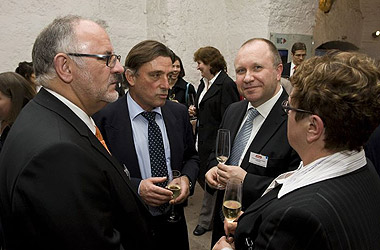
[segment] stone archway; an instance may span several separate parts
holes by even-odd
[[[331,41],[324,43],[319,46],[315,49],[315,55],[320,56],[324,54],[329,50],[333,50],[348,51],[358,51],[359,49],[357,46],[352,43],[348,42],[340,41]]]

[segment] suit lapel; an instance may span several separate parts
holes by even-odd
[[[246,169],[249,164],[249,156],[251,152],[259,153],[272,136],[273,136],[283,123],[286,122],[287,114],[283,110],[281,106],[282,101],[288,97],[284,89],[280,97],[275,104],[256,135],[247,151],[241,164],[242,169]]]
[[[119,173],[126,182],[131,190],[133,191],[132,187],[130,186],[130,182],[128,176],[124,172],[120,165],[114,157],[112,157],[86,125],[74,112],[59,100],[44,89],[42,88],[39,93],[35,98],[35,101],[46,108],[59,115],[78,131],[79,135],[88,139],[91,144],[97,151],[108,159],[108,160]]]
[[[171,167],[175,170],[177,166],[174,166],[173,162],[177,162],[175,160],[175,158],[179,156],[176,154],[177,150],[177,142],[178,138],[182,138],[180,137],[182,136],[177,133],[178,131],[177,126],[179,126],[179,124],[177,121],[177,117],[173,114],[172,110],[168,107],[167,102],[165,105],[161,107],[161,109],[166,129],[166,134],[167,132],[170,148]]]
[[[217,78],[215,80],[211,87],[208,90],[205,94],[201,101],[200,105],[201,107],[202,103],[214,96],[220,91],[222,85],[224,80],[227,76],[227,74],[223,71],[221,71]]]

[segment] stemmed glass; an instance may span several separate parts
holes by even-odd
[[[177,198],[180,195],[181,191],[181,175],[180,171],[176,170],[172,170],[172,174],[173,175],[169,176],[168,189],[173,192],[173,196],[172,198],[173,200]],[[175,212],[174,205],[175,204],[171,204],[171,212],[167,220],[169,222],[173,223],[177,222],[182,218]]]
[[[235,178],[230,178],[227,183],[223,201],[223,205],[222,210],[225,217],[228,223],[231,223],[238,218],[239,215],[241,210],[242,190],[242,183],[239,179]]]
[[[230,131],[227,129],[219,129],[217,134],[215,155],[218,162],[222,164],[225,164],[230,156]],[[224,187],[220,184],[218,184],[218,189],[223,189]]]
[[[189,107],[190,108],[194,110],[195,108],[195,99],[194,94],[188,94],[188,98],[187,103]],[[195,116],[191,116],[190,118],[191,120],[195,120],[198,118]]]

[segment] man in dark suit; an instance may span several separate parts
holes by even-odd
[[[284,64],[283,69],[281,76],[287,79],[291,76],[292,76],[296,69],[305,59],[307,54],[306,55],[307,50],[305,44],[301,42],[297,42],[292,45],[291,52],[292,61],[288,63]]]
[[[240,100],[239,94],[235,82],[227,75],[227,65],[225,59],[218,49],[209,46],[198,49],[194,54],[194,60],[198,64],[197,69],[201,72],[202,78],[196,94],[196,108],[194,114],[189,107],[190,115],[196,115],[197,119],[196,138],[197,136],[197,147],[200,160],[200,173],[198,179],[200,186],[205,190],[205,175],[208,170],[209,156],[215,146],[216,141],[217,131],[225,111],[230,104]],[[194,235],[202,235],[207,231],[212,229],[212,223],[215,201],[216,196],[211,196],[205,191],[199,218],[198,224],[193,232]]]
[[[217,188],[218,184],[225,186],[229,178],[237,178],[243,181],[243,192],[242,209],[246,208],[253,202],[260,197],[272,180],[281,173],[294,169],[299,165],[299,157],[289,144],[286,137],[286,126],[287,116],[280,105],[288,96],[280,84],[282,68],[281,59],[275,46],[268,39],[250,39],[241,46],[235,60],[236,83],[245,100],[230,105],[224,115],[220,128],[229,129],[231,134],[231,156],[226,164],[217,164],[212,153],[210,157],[210,169],[205,176],[210,187]],[[223,218],[221,212],[224,190],[219,190],[217,198],[212,239],[213,244],[224,234],[223,225]],[[240,146],[240,151],[238,152],[239,143],[244,141],[241,134],[246,134],[245,144]],[[252,112],[256,112],[256,116],[253,120],[249,120]],[[245,133],[243,127],[251,129]]]
[[[130,173],[132,181],[136,190],[144,201],[150,207],[150,211],[153,216],[154,244],[157,249],[189,249],[186,221],[184,216],[183,205],[189,195],[193,190],[199,169],[199,160],[194,144],[192,130],[186,106],[178,103],[166,100],[169,88],[168,79],[173,70],[172,66],[174,57],[172,51],[164,45],[156,41],[146,40],[135,45],[128,54],[125,64],[125,75],[129,85],[129,92],[117,101],[107,106],[96,115],[95,119],[113,156],[115,156],[121,164],[125,164]],[[181,194],[176,199],[172,199],[173,193],[164,187],[167,185],[167,176],[171,174],[171,170],[178,170],[182,173],[181,180]],[[150,145],[163,143],[162,156],[164,162],[159,174],[155,174],[156,162],[152,157],[156,152],[151,152]],[[151,124],[145,117],[146,113],[154,114],[154,123],[159,127],[161,138],[150,139]],[[175,208],[182,218],[176,223],[168,222],[170,210],[166,205],[169,201],[176,204]]]
[[[367,56],[351,52],[337,52],[320,57],[314,57],[304,62],[291,80],[294,87],[288,101],[282,107],[288,112],[288,138],[291,145],[300,155],[302,162],[297,170],[280,175],[270,184],[263,197],[250,206],[239,218],[235,232],[236,223],[226,224],[227,233],[235,233],[234,244],[230,245],[224,236],[213,249],[272,249],[315,250],[320,249],[335,250],[358,249],[380,249],[380,180],[371,162],[366,160],[363,146],[380,121],[380,103],[378,99],[380,92],[378,66]],[[234,241],[229,237],[229,242]]]
[[[0,177],[1,219],[4,231],[6,249],[103,249],[152,249],[151,240],[152,236],[148,220],[150,216],[148,210],[132,187],[128,177],[121,166],[109,153],[95,135],[96,128],[91,116],[108,103],[116,100],[118,95],[114,88],[117,81],[116,75],[123,72],[119,56],[114,54],[112,45],[106,32],[101,24],[76,16],[67,16],[55,20],[40,33],[35,42],[32,53],[37,81],[44,86],[35,98],[29,102],[12,127],[0,157]]]

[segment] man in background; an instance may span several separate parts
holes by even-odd
[[[294,72],[301,63],[305,60],[307,51],[306,46],[304,43],[300,42],[295,42],[297,43],[294,43],[291,49],[291,53],[292,61],[288,63],[284,64],[283,70],[281,76],[287,79],[294,74]]]
[[[172,101],[167,101],[169,86],[168,80],[173,71],[174,54],[168,47],[158,41],[147,40],[139,43],[132,48],[128,54],[125,63],[125,76],[129,84],[129,92],[117,101],[107,106],[95,116],[96,121],[113,156],[115,156],[121,164],[125,165],[131,176],[132,181],[142,200],[148,205],[153,216],[154,246],[158,249],[189,249],[188,235],[183,206],[193,189],[199,170],[199,159],[195,149],[192,130],[186,106]],[[181,193],[176,199],[172,199],[173,193],[166,188],[168,181],[167,177],[171,175],[171,170],[178,170],[182,173],[181,180]],[[169,222],[170,213],[169,200],[171,204],[175,203],[175,209],[181,218],[176,222]]]
[[[114,101],[119,97],[115,90],[116,76],[124,71],[119,61],[121,57],[115,54],[108,35],[102,24],[76,16],[66,16],[55,20],[44,29],[36,39],[33,49],[32,56],[37,80],[43,87],[34,99],[30,101],[20,114],[11,129],[0,156],[0,210],[5,239],[5,248],[9,250],[28,249],[95,249],[152,249],[151,233],[148,221],[150,217],[148,210],[132,187],[130,180],[117,160],[110,155],[91,116],[107,104]]]

